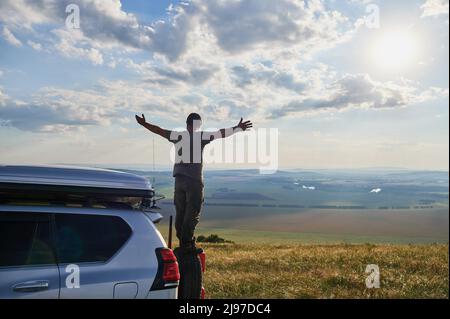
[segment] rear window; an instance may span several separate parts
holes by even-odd
[[[119,217],[113,216],[91,215],[65,214],[55,214],[57,244],[59,263],[66,263],[97,262],[106,262],[121,248],[131,235],[131,229],[125,221]]]
[[[20,213],[3,213],[0,213],[0,267],[15,266],[29,266],[36,265],[55,264],[55,257],[50,238],[50,218],[48,214]]]

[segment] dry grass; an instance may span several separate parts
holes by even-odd
[[[448,245],[290,245],[269,246],[258,244],[247,245],[239,244],[203,244],[207,257],[207,268],[204,285],[209,298],[449,298],[449,254]],[[366,269],[367,264],[378,264],[381,275],[381,289],[367,289],[365,285]]]

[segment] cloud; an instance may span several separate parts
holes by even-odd
[[[264,63],[259,62],[222,65],[186,62],[167,65],[165,64],[155,66],[151,63],[133,64],[134,68],[142,75],[148,88],[160,92],[159,97],[177,100],[176,105],[186,104],[186,108],[195,107],[197,111],[209,113],[211,119],[220,120],[235,115],[251,116],[255,120],[261,121],[289,116],[317,115],[325,113],[355,109],[376,109],[380,110],[402,108],[410,105],[448,96],[448,89],[430,87],[425,89],[419,88],[417,83],[405,80],[386,82],[375,81],[368,74],[350,74],[340,75],[331,67],[320,63],[311,65],[306,70],[300,65]],[[197,69],[203,69],[207,76],[193,79],[192,72]]]
[[[368,4],[373,3],[373,0],[347,0],[347,2],[352,3],[367,5]]]
[[[31,29],[32,25],[50,23],[53,19],[51,14],[49,14],[49,8],[53,6],[57,1],[35,0],[2,0],[0,3],[0,21],[9,26],[19,28]]]
[[[4,126],[10,126],[25,131],[41,132],[60,131],[71,129],[85,125],[92,125],[100,123],[100,122],[91,117],[81,117],[77,115],[79,108],[69,108],[53,107],[49,105],[30,104],[26,103],[22,104],[17,104],[13,101],[9,101],[4,105],[0,106],[0,119]]]
[[[100,81],[93,90],[72,90],[53,87],[44,88],[35,93],[29,101],[20,101],[10,98],[7,94],[0,90],[0,123],[4,126],[8,126],[25,131],[53,133],[82,129],[83,127],[102,126],[108,126],[115,122],[121,125],[124,124],[124,117],[132,118],[135,113],[151,113],[152,118],[156,116],[167,118],[180,118],[184,119],[187,114],[193,110],[206,110],[209,106],[207,98],[202,95],[190,93],[190,89],[164,92],[155,90],[146,83],[133,83],[122,81]],[[211,109],[209,115],[214,118],[218,118]],[[215,112],[223,111],[224,108]]]
[[[422,12],[422,17],[428,17],[442,15],[449,15],[449,0],[426,0],[424,4],[421,6]]]
[[[318,97],[306,96],[300,99],[293,100],[280,108],[275,108],[270,117],[277,118],[294,114],[337,111],[342,110],[347,110],[352,108],[371,109],[390,109],[404,107],[443,96],[448,96],[448,90],[436,88],[420,91],[409,82],[398,83],[390,82],[378,82],[371,79],[369,75],[365,74],[348,74],[334,81],[326,87],[322,88],[322,96]]]
[[[190,19],[183,5],[178,6],[166,20],[157,21],[150,25],[140,24],[136,15],[122,11],[121,0],[81,0],[77,1],[67,0],[49,0],[31,1],[3,0],[0,5],[0,21],[7,25],[11,25],[18,29],[22,27],[31,29],[36,25],[43,25],[56,26],[60,36],[61,30],[65,30],[65,22],[67,15],[65,11],[66,6],[73,3],[79,6],[80,12],[80,31],[86,40],[97,49],[102,46],[107,48],[124,46],[130,48],[143,50],[162,54],[171,60],[178,58],[186,48],[186,34],[190,29]],[[87,53],[81,54],[92,60],[92,51],[86,49]],[[66,51],[60,50],[64,55],[69,56]]]
[[[70,130],[76,130],[84,126],[91,125],[107,125],[114,113],[113,109],[108,109],[108,100],[106,96],[102,99],[100,95],[89,92],[80,92],[58,89],[48,88],[42,90],[29,102],[15,100],[0,92],[0,119],[4,126],[10,126],[24,131],[43,132],[58,132]],[[105,104],[105,108],[100,106]]]
[[[224,1],[194,0],[170,6],[164,19],[148,24],[141,23],[135,15],[124,11],[119,0],[80,0],[75,2],[80,8],[80,31],[83,37],[76,37],[97,50],[116,48],[122,50],[126,48],[141,50],[163,56],[173,63],[188,53],[199,54],[205,50],[211,53],[220,50],[232,55],[253,52],[268,54],[291,51],[291,55],[332,46],[346,38],[354,28],[340,12],[326,10],[319,0],[302,1],[292,0],[244,0]],[[73,0],[51,0],[29,1],[3,0],[0,6],[0,21],[19,29],[23,27],[32,29],[34,25],[50,25],[59,30],[56,35],[61,36],[67,14],[64,9]],[[91,54],[81,52],[77,54],[93,60]],[[73,56],[65,50],[57,49],[66,56]],[[74,41],[72,47],[78,47]]]
[[[0,119],[3,126],[10,126],[24,131],[41,132],[58,132],[96,126],[108,126],[112,124],[124,124],[124,117],[131,119],[137,114],[142,113],[151,114],[152,118],[157,117],[174,120],[181,119],[181,124],[190,112],[199,112],[210,121],[220,121],[236,119],[243,115],[251,113],[251,109],[246,105],[230,97],[216,100],[212,100],[205,94],[197,92],[190,87],[181,87],[176,90],[169,88],[162,90],[158,87],[146,82],[104,81],[97,82],[95,89],[83,90],[72,90],[53,87],[44,88],[35,93],[29,101],[16,101],[0,91]]]
[[[233,86],[233,78],[213,79],[212,83],[197,89],[190,85],[182,85],[175,88],[162,86],[156,82],[102,81],[98,82],[93,89],[81,90],[71,90],[52,87],[42,89],[35,93],[30,101],[17,101],[0,91],[0,118],[3,124],[15,127],[21,130],[40,132],[58,132],[92,126],[105,126],[114,123],[123,125],[123,118],[131,117],[136,113],[149,113],[153,116],[172,120],[185,118],[188,113],[197,112],[204,114],[209,123],[214,122],[219,123],[244,116],[261,122],[268,118],[278,118],[286,116],[300,116],[304,114],[313,115],[356,108],[367,109],[391,109],[398,108],[448,95],[448,90],[435,88],[420,91],[409,82],[399,83],[382,83],[374,81],[367,75],[347,75],[335,78],[328,84],[317,78],[316,71],[301,74],[303,79],[310,84],[300,91],[287,89],[272,82],[273,74],[277,74],[276,68],[268,68],[270,76],[262,77],[255,76],[256,81],[263,81],[263,85],[248,84],[242,87]],[[292,76],[296,78],[300,75],[292,71]],[[219,86],[215,81],[223,81]]]
[[[22,42],[16,38],[12,32],[5,26],[4,26],[2,31],[2,35],[5,40],[12,45],[17,47],[21,47],[22,46]]]
[[[98,49],[90,47],[89,43],[80,32],[76,30],[71,30],[60,29],[56,30],[53,30],[53,32],[56,36],[58,40],[55,45],[54,48],[64,56],[77,59],[85,59],[89,60],[92,64],[97,65],[102,65],[104,61],[102,53]]]
[[[156,81],[170,81],[166,83],[177,81],[189,83],[193,85],[200,85],[204,83],[210,79],[214,74],[217,70],[217,66],[205,64],[197,64],[199,65],[184,67],[175,67],[167,65],[163,67],[156,67],[152,69],[156,74],[159,79],[157,77]]]
[[[231,68],[231,75],[237,86],[245,86],[257,83],[263,83],[296,92],[301,92],[306,88],[307,84],[298,77],[298,72],[293,71],[277,70],[273,68],[267,67],[259,63],[257,65],[243,66],[235,66]]]
[[[35,41],[28,40],[27,43],[30,47],[37,51],[41,51],[42,49],[42,45],[39,43],[33,42]]]
[[[4,93],[2,91],[0,86],[0,106],[5,105],[6,101],[8,98],[8,96]],[[2,74],[1,70],[0,72],[0,76]]]
[[[238,1],[200,1],[196,2],[201,9],[203,19],[213,32],[220,47],[224,50],[230,52],[240,52],[251,49],[260,48],[271,49],[275,46],[301,46],[306,48],[309,44],[319,45],[337,41],[343,34],[339,31],[346,19],[339,13],[334,11],[327,11],[319,1],[305,1],[282,0],[275,1],[267,0],[242,0]]]

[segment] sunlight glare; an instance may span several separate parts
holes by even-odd
[[[396,70],[412,66],[417,56],[417,42],[413,35],[408,32],[402,31],[384,33],[376,42],[372,50],[373,58],[378,66],[387,69],[392,69]]]

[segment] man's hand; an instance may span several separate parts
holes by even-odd
[[[145,128],[153,133],[157,134],[164,138],[168,140],[170,139],[170,135],[171,131],[164,129],[156,125],[150,124],[152,123],[147,123],[145,117],[143,113],[141,118],[137,115],[135,115],[136,121]]]
[[[142,117],[140,117],[137,115],[135,115],[136,120],[139,124],[143,126],[146,122],[146,120],[144,114],[142,114]]]
[[[247,121],[243,122],[243,118],[242,117],[238,125],[237,124],[237,128],[239,128],[243,131],[245,131],[253,127],[253,125],[251,121]]]

